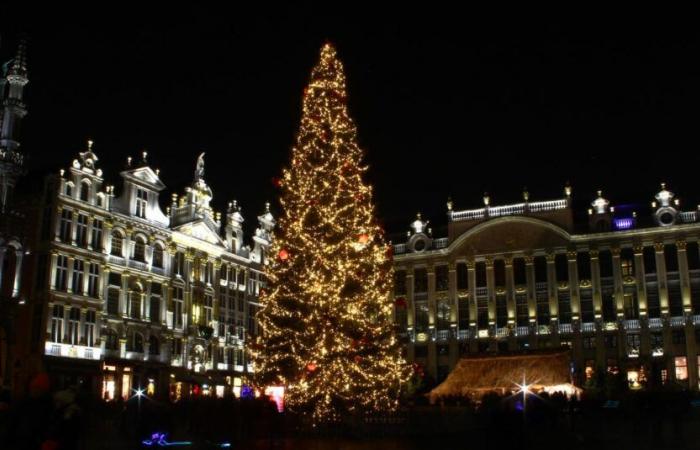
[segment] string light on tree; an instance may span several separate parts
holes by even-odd
[[[370,411],[391,410],[397,406],[398,391],[408,375],[394,333],[390,292],[392,277],[391,251],[375,218],[371,187],[361,179],[368,168],[362,164],[363,151],[358,147],[355,125],[348,114],[344,71],[332,45],[326,44],[321,51],[320,61],[313,70],[308,87],[304,90],[302,119],[288,170],[284,170],[280,184],[282,213],[271,252],[278,255],[267,267],[268,288],[261,298],[262,306],[258,318],[262,332],[254,348],[255,365],[260,384],[286,386],[285,399],[290,408],[309,413],[316,422],[338,420],[342,415]]]

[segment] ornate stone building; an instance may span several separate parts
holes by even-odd
[[[0,388],[11,388],[13,384],[12,372],[16,357],[16,322],[19,308],[23,302],[21,280],[24,254],[26,250],[24,219],[16,207],[13,194],[18,181],[24,173],[24,154],[20,150],[20,124],[27,112],[24,102],[24,89],[29,80],[25,52],[25,44],[22,40],[18,46],[15,56],[0,67]]]
[[[700,271],[698,210],[681,211],[678,199],[663,184],[649,207],[615,207],[598,193],[583,221],[576,219],[569,186],[562,199],[532,202],[524,191],[522,203],[493,207],[487,194],[482,208],[456,212],[448,201],[448,236],[435,238],[419,214],[412,224],[406,242],[395,246],[395,309],[397,322],[406,337],[408,360],[424,365],[427,373],[440,380],[455,366],[459,357],[481,353],[515,353],[563,346],[571,348],[573,380],[580,384],[602,373],[621,373],[634,388],[650,383],[660,384],[674,382],[698,389],[698,343],[700,339]]]
[[[106,185],[91,141],[72,163],[69,169],[48,178],[43,195],[32,261],[34,273],[30,308],[32,334],[29,349],[35,361],[27,367],[27,376],[45,369],[57,385],[82,383],[106,400],[131,396],[138,387],[164,399],[201,394],[238,394],[252,368],[245,351],[245,342],[257,333],[254,317],[259,290],[264,283],[262,268],[275,222],[268,208],[258,218],[259,226],[253,238],[253,248],[244,244],[241,209],[232,201],[224,218],[209,205],[213,194],[204,179],[204,154],[199,156],[193,182],[181,197],[174,193],[165,212],[161,210],[160,195],[166,188],[157,171],[150,167],[145,151],[138,159],[128,158],[125,169],[119,174],[122,182],[118,195],[114,186]]]

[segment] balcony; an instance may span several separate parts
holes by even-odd
[[[503,328],[497,328],[496,332],[496,336],[497,338],[501,338],[508,337],[510,329],[506,327],[501,327]]]
[[[540,335],[546,335],[550,334],[550,326],[548,325],[539,325],[537,330],[537,334]]]
[[[595,331],[595,323],[591,322],[585,322],[581,324],[581,331],[584,333],[594,333]]]
[[[670,317],[670,323],[671,327],[683,327],[685,324],[685,318],[681,316]]]
[[[571,324],[559,324],[559,333],[562,334],[569,334],[573,333],[573,329]]]
[[[108,263],[116,265],[120,265],[124,266],[126,264],[126,260],[122,257],[114,255],[108,255],[107,259]]]
[[[527,326],[518,326],[516,329],[516,336],[525,336],[529,335],[529,327]]]
[[[433,248],[436,249],[446,248],[448,245],[448,238],[441,238],[433,240]]]
[[[450,331],[448,330],[438,330],[437,333],[437,341],[445,341],[449,340],[450,335]]]
[[[660,318],[650,318],[649,321],[649,328],[652,329],[660,329],[663,327],[662,322]]]
[[[458,333],[458,339],[460,340],[464,340],[469,339],[470,335],[468,328],[463,330],[459,330]]]
[[[138,261],[131,259],[133,260],[129,260],[128,267],[143,271],[148,271],[148,264],[144,262]]]
[[[66,344],[51,342],[45,342],[45,354],[52,356],[83,359],[94,360],[99,360],[101,356],[101,347],[92,347]]]
[[[624,323],[624,329],[630,331],[642,329],[641,328],[639,320],[635,319],[631,319],[629,320],[625,320]]]

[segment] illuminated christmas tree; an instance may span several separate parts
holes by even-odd
[[[375,219],[371,188],[361,178],[367,169],[362,163],[363,152],[358,146],[355,126],[347,111],[345,78],[342,66],[332,45],[326,44],[303,97],[303,113],[289,168],[284,170],[280,182],[282,211],[267,267],[268,287],[261,297],[263,305],[258,317],[262,332],[254,351],[256,369],[261,383],[287,386],[286,402],[292,408],[312,414],[315,421],[332,421],[356,412],[389,410],[396,407],[399,387],[407,376],[393,328],[390,289],[392,278],[390,250]]]

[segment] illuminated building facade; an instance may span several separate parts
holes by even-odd
[[[213,194],[204,179],[204,154],[198,158],[193,182],[181,197],[173,193],[165,212],[161,210],[160,195],[166,188],[157,171],[150,167],[145,151],[138,160],[130,158],[121,174],[121,192],[106,184],[91,142],[68,169],[48,178],[41,201],[33,262],[35,275],[30,309],[32,334],[30,348],[37,361],[27,371],[36,373],[42,365],[58,385],[84,383],[106,400],[131,396],[138,387],[157,397],[175,399],[192,394],[236,395],[252,370],[245,351],[245,342],[257,333],[254,317],[258,305],[256,299],[264,282],[262,270],[275,221],[268,209],[260,216],[252,247],[244,244],[243,217],[236,201],[229,204],[225,219],[209,205]]]
[[[26,246],[25,221],[17,206],[14,196],[15,187],[24,173],[24,154],[20,148],[20,125],[27,112],[24,100],[24,87],[29,83],[24,42],[20,42],[14,57],[0,66],[0,388],[12,388],[14,381],[12,374],[16,359],[16,326],[18,311],[24,302],[22,284],[22,276],[25,258]]]
[[[396,321],[406,340],[407,360],[423,365],[426,372],[440,382],[456,365],[459,357],[482,354],[509,354],[568,346],[572,352],[572,378],[579,386],[604,372],[622,374],[633,388],[649,384],[679,383],[693,389],[698,389],[698,344],[700,340],[700,271],[698,210],[681,211],[679,200],[663,184],[649,207],[615,207],[598,192],[584,220],[578,220],[572,204],[571,189],[567,185],[563,199],[532,202],[524,191],[522,203],[493,207],[487,194],[482,208],[458,211],[448,202],[447,236],[435,238],[420,215],[412,224],[406,242],[394,246]]]

